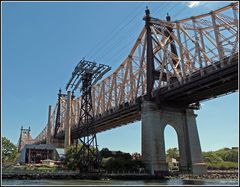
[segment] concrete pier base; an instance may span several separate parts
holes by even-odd
[[[167,124],[171,125],[176,131],[178,140],[180,159],[180,168],[181,172],[187,173],[200,174],[206,173],[206,168],[202,158],[201,152],[201,148],[197,129],[196,122],[196,116],[193,111],[188,109],[182,110],[177,109],[173,108],[163,108],[159,109],[155,103],[148,101],[144,101],[142,104],[142,112],[141,116],[142,120],[142,157],[147,169],[151,174],[168,172],[168,167],[166,161],[165,149],[164,134],[164,130]]]

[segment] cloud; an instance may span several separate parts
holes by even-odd
[[[196,7],[200,5],[200,1],[189,1],[188,3],[187,1],[187,5],[189,8],[193,8]]]

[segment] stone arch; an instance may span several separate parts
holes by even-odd
[[[178,145],[180,157],[179,164],[179,170],[183,172],[188,171],[189,169],[191,160],[189,160],[191,156],[189,155],[190,153],[188,149],[188,144],[187,146],[188,141],[186,135],[186,130],[184,125],[186,122],[186,117],[185,112],[181,111],[169,110],[160,110],[159,113],[160,121],[162,128],[163,126],[163,132],[165,128],[168,123],[171,127],[173,127],[177,134]],[[163,136],[164,138],[164,133]]]
[[[183,172],[188,172],[196,174],[205,173],[206,169],[202,160],[201,149],[196,123],[196,116],[193,110],[189,109],[164,108],[160,108],[153,102],[146,101],[142,103],[142,110],[141,114],[142,124],[142,157],[147,169],[149,173],[153,174],[161,172],[165,173],[168,169],[166,162],[165,148],[164,135],[164,129],[167,124],[171,124],[177,133],[179,149],[181,157],[180,158],[180,170]]]
[[[166,160],[168,168],[169,169],[170,169],[169,166],[168,162],[171,160],[168,160],[167,156],[167,152],[168,148],[177,148],[178,151],[179,149],[179,147],[178,134],[175,128],[170,124],[165,124],[164,127],[164,143],[165,151],[164,149],[166,156]],[[177,145],[167,147],[168,143],[174,139],[177,139],[174,141],[176,144]],[[178,156],[173,158],[179,160]],[[183,155],[178,155],[181,156]],[[171,134],[168,134],[169,133]],[[169,136],[171,137],[168,137]]]
[[[179,120],[177,124],[176,120],[166,120],[163,124],[163,130],[164,152],[166,152],[165,146],[166,144],[165,140],[166,140],[165,134],[165,130],[167,126],[170,126],[175,132],[177,136],[177,141],[178,147],[177,145],[179,152],[179,169],[180,171],[184,170],[188,167],[187,164],[186,147],[186,143],[184,138],[184,134],[182,126],[179,125]]]

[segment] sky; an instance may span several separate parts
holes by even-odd
[[[143,18],[146,5],[150,10],[152,16],[164,19],[167,13],[175,20],[205,13],[229,4],[232,2],[201,2],[193,1],[191,2],[2,2],[2,44],[2,75],[2,112],[1,125],[2,135],[11,140],[16,145],[18,141],[21,125],[25,128],[31,127],[32,136],[36,137],[46,125],[48,113],[48,105],[55,105],[59,88],[64,88],[78,62],[83,58],[105,64],[110,65],[113,72],[127,56],[144,24]],[[224,147],[238,146],[238,92],[226,96],[203,102],[200,110],[196,111],[198,131],[201,145],[203,151],[215,150]],[[141,152],[141,122],[137,122],[97,134],[99,148],[107,147],[111,150],[120,150],[126,152]],[[166,126],[165,135],[166,149],[170,147],[177,147],[177,135],[172,127]]]

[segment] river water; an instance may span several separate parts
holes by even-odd
[[[23,180],[7,179],[3,179],[2,181],[2,185],[31,185],[29,186],[36,185],[105,185],[103,186],[110,185],[234,185],[238,186],[238,180],[236,179],[198,179],[200,180],[194,179],[190,179],[192,180],[186,179],[179,179],[159,180],[82,180],[78,179],[68,180],[48,180],[50,179],[43,180],[45,179],[37,180]]]

